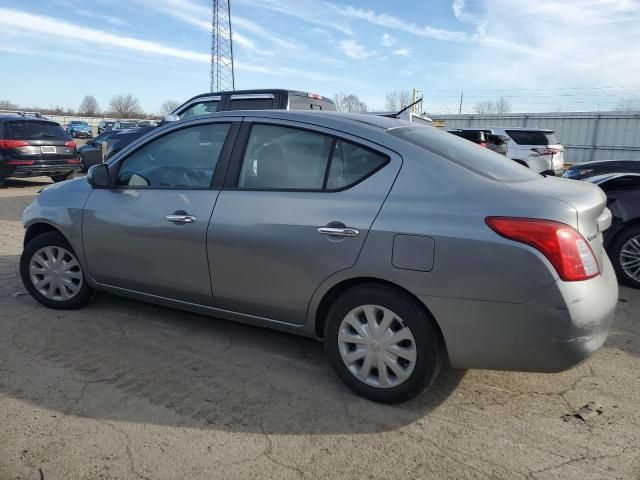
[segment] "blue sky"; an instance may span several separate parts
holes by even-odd
[[[515,111],[608,110],[622,98],[640,97],[640,0],[458,0],[390,1],[232,0],[237,89],[277,87],[309,91],[331,96],[336,92],[355,93],[373,109],[383,109],[385,92],[415,87],[425,94],[425,110],[433,112],[457,112],[460,91],[466,92],[462,111],[470,111],[476,101],[506,96]],[[62,105],[76,109],[85,94],[93,94],[103,108],[114,94],[133,93],[147,112],[156,112],[165,99],[182,101],[209,88],[210,6],[208,0],[0,0],[0,54],[4,71],[0,78],[0,97],[25,107]]]

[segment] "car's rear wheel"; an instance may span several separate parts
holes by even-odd
[[[347,291],[335,301],[328,314],[325,332],[325,347],[331,363],[339,377],[355,392],[368,399],[383,403],[395,403],[410,400],[432,384],[440,370],[445,355],[440,333],[433,319],[415,299],[403,291],[383,284],[363,284]]]
[[[27,244],[20,259],[20,273],[24,285],[33,298],[45,306],[56,309],[73,309],[81,307],[89,301],[93,292],[92,288],[87,284],[84,273],[75,253],[64,237],[56,232],[48,232],[36,237]]]
[[[619,280],[626,285],[636,288],[640,288],[640,225],[635,225],[622,230],[614,239],[609,250],[611,260]]]

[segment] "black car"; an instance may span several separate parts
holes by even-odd
[[[317,94],[305,92],[280,89],[259,89],[257,90],[241,90],[200,94],[186,101],[178,107],[161,122],[158,126],[170,121],[195,117],[220,111],[241,110],[262,110],[269,109],[337,111],[334,102],[330,99]],[[107,139],[104,159],[108,159],[123,148],[155,127],[142,127],[138,132]],[[119,125],[115,124],[114,129]]]
[[[67,180],[79,166],[79,161],[75,143],[61,126],[57,123],[46,119],[18,113],[0,114],[0,186],[6,178],[13,177],[48,176],[55,182]]]
[[[636,160],[611,160],[584,162],[575,164],[568,168],[563,175],[564,178],[579,179],[584,179],[590,177],[614,173],[640,173],[640,159]]]
[[[92,140],[90,140],[84,145],[79,147],[78,150],[80,162],[80,172],[86,172],[91,166],[99,164],[103,162],[102,157],[102,144],[109,138],[115,135],[121,134],[122,131],[109,130],[109,131],[103,133]]]
[[[640,173],[632,172],[627,172],[592,176],[585,180],[600,186],[607,196],[607,205],[612,215],[612,224],[604,233],[604,246],[611,260],[619,280],[627,285],[636,288],[640,288]]]

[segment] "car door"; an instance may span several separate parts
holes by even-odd
[[[209,271],[206,250],[207,227],[218,195],[230,149],[240,119],[191,122],[187,125],[176,125],[158,132],[149,139],[133,147],[120,159],[110,163],[110,176],[114,179],[112,188],[94,189],[85,206],[83,216],[83,242],[89,273],[101,284],[198,304],[210,305],[212,301]]]
[[[232,159],[224,189],[219,196],[209,228],[207,243],[212,275],[212,286],[216,303],[222,309],[298,324],[304,323],[309,302],[316,288],[329,276],[354,265],[371,226],[399,171],[401,159],[398,155],[377,145],[327,129],[303,127],[294,122],[245,119]]]

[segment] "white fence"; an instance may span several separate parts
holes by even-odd
[[[640,159],[640,112],[555,112],[549,113],[477,115],[432,115],[434,122],[445,129],[484,126],[544,128],[554,130],[560,142],[565,148],[565,162],[576,163],[593,160],[628,159]]]

